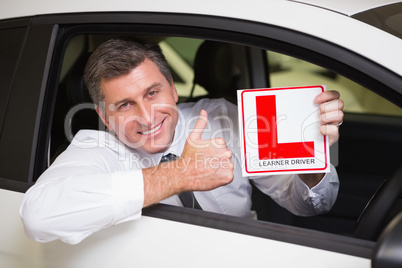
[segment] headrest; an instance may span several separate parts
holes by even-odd
[[[212,98],[221,97],[230,97],[236,94],[236,85],[240,76],[234,63],[233,56],[233,50],[230,44],[206,40],[199,48],[196,55],[194,63],[194,84],[198,84],[204,87],[209,93],[208,97]]]
[[[104,125],[99,118],[92,103],[89,93],[84,83],[83,78],[84,70],[88,59],[91,54],[85,54],[75,63],[71,71],[67,76],[66,92],[67,96],[67,100],[70,108],[75,112],[72,114],[70,130],[74,136],[79,130],[84,129],[93,129],[98,130],[105,129]]]
[[[69,73],[67,77],[67,98],[70,105],[72,106],[83,103],[91,103],[92,101],[83,80],[83,76],[85,67],[90,54],[85,54],[78,59]]]

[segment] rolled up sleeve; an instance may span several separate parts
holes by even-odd
[[[332,165],[330,172],[325,174],[322,180],[317,185],[310,189],[299,177],[297,174],[285,175],[275,175],[264,177],[256,177],[250,178],[256,187],[269,196],[281,206],[285,208],[295,215],[302,216],[311,216],[325,213],[331,209],[336,200],[339,187],[339,180],[335,169]]]

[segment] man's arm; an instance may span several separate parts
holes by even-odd
[[[84,153],[80,154],[68,152],[60,157],[40,178],[26,193],[20,208],[20,214],[23,221],[26,234],[32,239],[39,242],[48,242],[59,239],[68,244],[77,244],[91,234],[109,226],[140,218],[143,200],[143,186],[141,170],[111,171],[104,167],[104,162],[95,160],[85,161],[85,158],[95,158],[100,155]],[[95,153],[102,153],[101,149],[96,149]],[[69,151],[76,149],[71,147]]]
[[[321,214],[329,211],[335,202],[339,187],[339,183],[337,174],[335,168],[331,165],[331,172],[327,173],[323,179],[318,184],[311,188],[310,188],[300,179],[299,179],[297,174],[290,174],[274,175],[263,177],[252,177],[250,178],[255,186],[270,197],[277,203],[295,215],[304,216],[311,216]]]
[[[232,154],[222,139],[201,140],[201,135],[206,125],[207,112],[203,111],[193,131],[188,138],[182,156],[173,163],[164,163],[152,168],[117,171],[120,164],[109,157],[110,152],[96,147],[94,153],[90,150],[82,150],[75,146],[69,147],[41,177],[38,181],[25,195],[20,211],[27,235],[38,242],[47,242],[58,239],[70,244],[78,243],[91,234],[108,226],[139,218],[143,207],[156,203],[168,197],[181,192],[191,190],[209,190],[231,182],[233,178],[233,164],[231,160]],[[213,161],[203,161],[205,157]],[[115,165],[116,169],[108,167]]]

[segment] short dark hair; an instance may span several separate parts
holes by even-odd
[[[110,79],[127,74],[137,67],[147,59],[150,59],[158,68],[170,84],[172,83],[170,70],[166,60],[159,46],[155,43],[138,40],[126,39],[120,38],[122,39],[110,39],[102,44],[93,52],[88,61],[84,73],[84,82],[88,90],[92,100],[95,105],[99,105],[104,99],[104,95],[101,88],[101,83],[102,79]]]

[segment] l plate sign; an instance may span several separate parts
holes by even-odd
[[[238,104],[239,120],[242,154],[242,170],[243,176],[253,176],[273,174],[299,173],[324,173],[330,171],[329,144],[327,137],[320,134],[320,119],[319,106],[314,103],[314,98],[326,89],[324,85],[315,86],[238,90]]]

